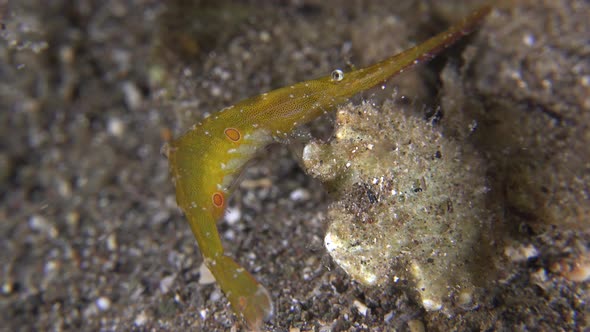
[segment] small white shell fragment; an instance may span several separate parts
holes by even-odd
[[[175,277],[174,275],[170,275],[165,277],[160,281],[159,286],[160,291],[164,294],[168,293],[172,287],[174,283]]]
[[[504,255],[512,261],[515,262],[524,262],[530,259],[538,256],[538,250],[531,244],[526,245],[521,245],[509,246],[505,247],[504,251]]]
[[[353,304],[357,309],[359,313],[363,316],[366,316],[369,309],[368,308],[365,304],[357,300],[355,300],[354,299]]]
[[[207,267],[205,263],[203,262],[200,267],[199,270],[199,275],[200,275],[198,283],[201,285],[206,285],[215,283],[215,278]]]

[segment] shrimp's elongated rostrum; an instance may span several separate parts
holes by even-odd
[[[475,12],[447,30],[414,47],[371,66],[345,73],[337,69],[329,76],[299,83],[244,100],[204,119],[166,147],[165,151],[169,159],[171,175],[176,187],[177,203],[183,211],[196,238],[205,262],[236,313],[243,318],[250,328],[258,328],[273,315],[273,304],[268,292],[252,275],[224,253],[215,222],[222,217],[229,196],[233,191],[235,182],[244,165],[262,148],[273,141],[273,137],[285,136],[297,126],[310,121],[325,112],[332,110],[355,94],[379,84],[408,67],[433,57],[438,52],[466,34],[489,12],[490,8],[486,7]]]

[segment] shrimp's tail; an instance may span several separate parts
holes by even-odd
[[[257,282],[251,274],[238,264],[229,256],[222,255],[216,257],[212,260],[208,260],[208,266],[222,290],[229,300],[231,305],[235,312],[242,316],[248,327],[253,330],[259,330],[264,322],[268,321],[272,318],[274,310],[272,300],[266,288]]]

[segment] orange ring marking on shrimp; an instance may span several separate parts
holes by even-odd
[[[214,205],[219,208],[219,207],[223,207],[224,203],[224,197],[222,193],[218,192],[217,192],[213,194],[212,199]]]
[[[237,129],[233,128],[226,128],[224,132],[225,134],[231,141],[236,142],[240,140],[241,136],[240,132]]]

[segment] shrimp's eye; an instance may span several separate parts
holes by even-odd
[[[343,70],[337,69],[333,71],[332,70],[331,77],[332,81],[338,82],[343,80],[344,76]]]

